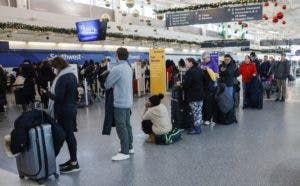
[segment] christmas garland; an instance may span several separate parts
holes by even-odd
[[[61,34],[76,35],[77,33],[76,29],[70,29],[53,27],[45,26],[41,26],[31,25],[20,23],[11,23],[13,22],[6,23],[0,22],[0,30],[10,29],[21,30],[25,30],[37,32],[49,32]],[[183,44],[187,44],[200,46],[200,43],[196,42],[192,42],[183,40],[172,39],[162,38],[150,37],[131,35],[127,35],[120,33],[107,33],[107,37],[115,38],[128,39],[157,42],[166,42]]]
[[[185,7],[169,8],[168,9],[156,10],[154,11],[158,14],[162,14],[167,12],[171,12],[188,11],[197,10],[201,9],[216,8],[227,6],[236,5],[246,4],[251,3],[259,3],[271,1],[271,2],[275,2],[278,0],[233,0],[235,1],[218,2],[214,3],[210,3],[194,5],[189,6]]]

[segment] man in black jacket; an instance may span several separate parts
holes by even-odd
[[[265,92],[266,90],[267,97],[269,100],[270,96],[270,81],[269,81],[271,70],[271,64],[269,60],[268,61],[268,56],[266,55],[264,56],[264,60],[260,65],[260,76]]]
[[[220,82],[226,84],[227,90],[233,98],[234,88],[233,90],[234,84],[236,71],[237,67],[232,58],[229,54],[226,54],[224,57],[224,62],[219,66],[220,72]]]

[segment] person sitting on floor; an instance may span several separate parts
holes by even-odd
[[[145,105],[145,108],[144,113],[142,117],[143,121],[142,122],[142,128],[144,132],[144,133],[149,135],[149,138],[145,141],[149,143],[154,143],[155,141],[155,135],[162,135],[167,133],[171,131],[172,130],[172,126],[168,111],[165,105],[161,103],[161,99],[162,100],[164,96],[163,94],[158,94],[160,95],[154,95],[150,97],[148,101]]]

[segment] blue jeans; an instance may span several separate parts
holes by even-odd
[[[130,109],[124,108],[116,108],[115,106],[114,111],[114,118],[115,120],[117,133],[120,140],[121,148],[121,153],[125,154],[129,154],[129,150],[133,148],[132,144],[133,142],[132,130],[130,122]]]

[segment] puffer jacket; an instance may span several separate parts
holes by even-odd
[[[160,135],[165,134],[171,131],[172,130],[172,126],[171,121],[169,116],[168,111],[165,105],[161,104],[160,105],[148,108],[145,108],[144,113],[142,119],[145,120],[149,120],[153,123],[152,130],[155,133],[153,134]]]

